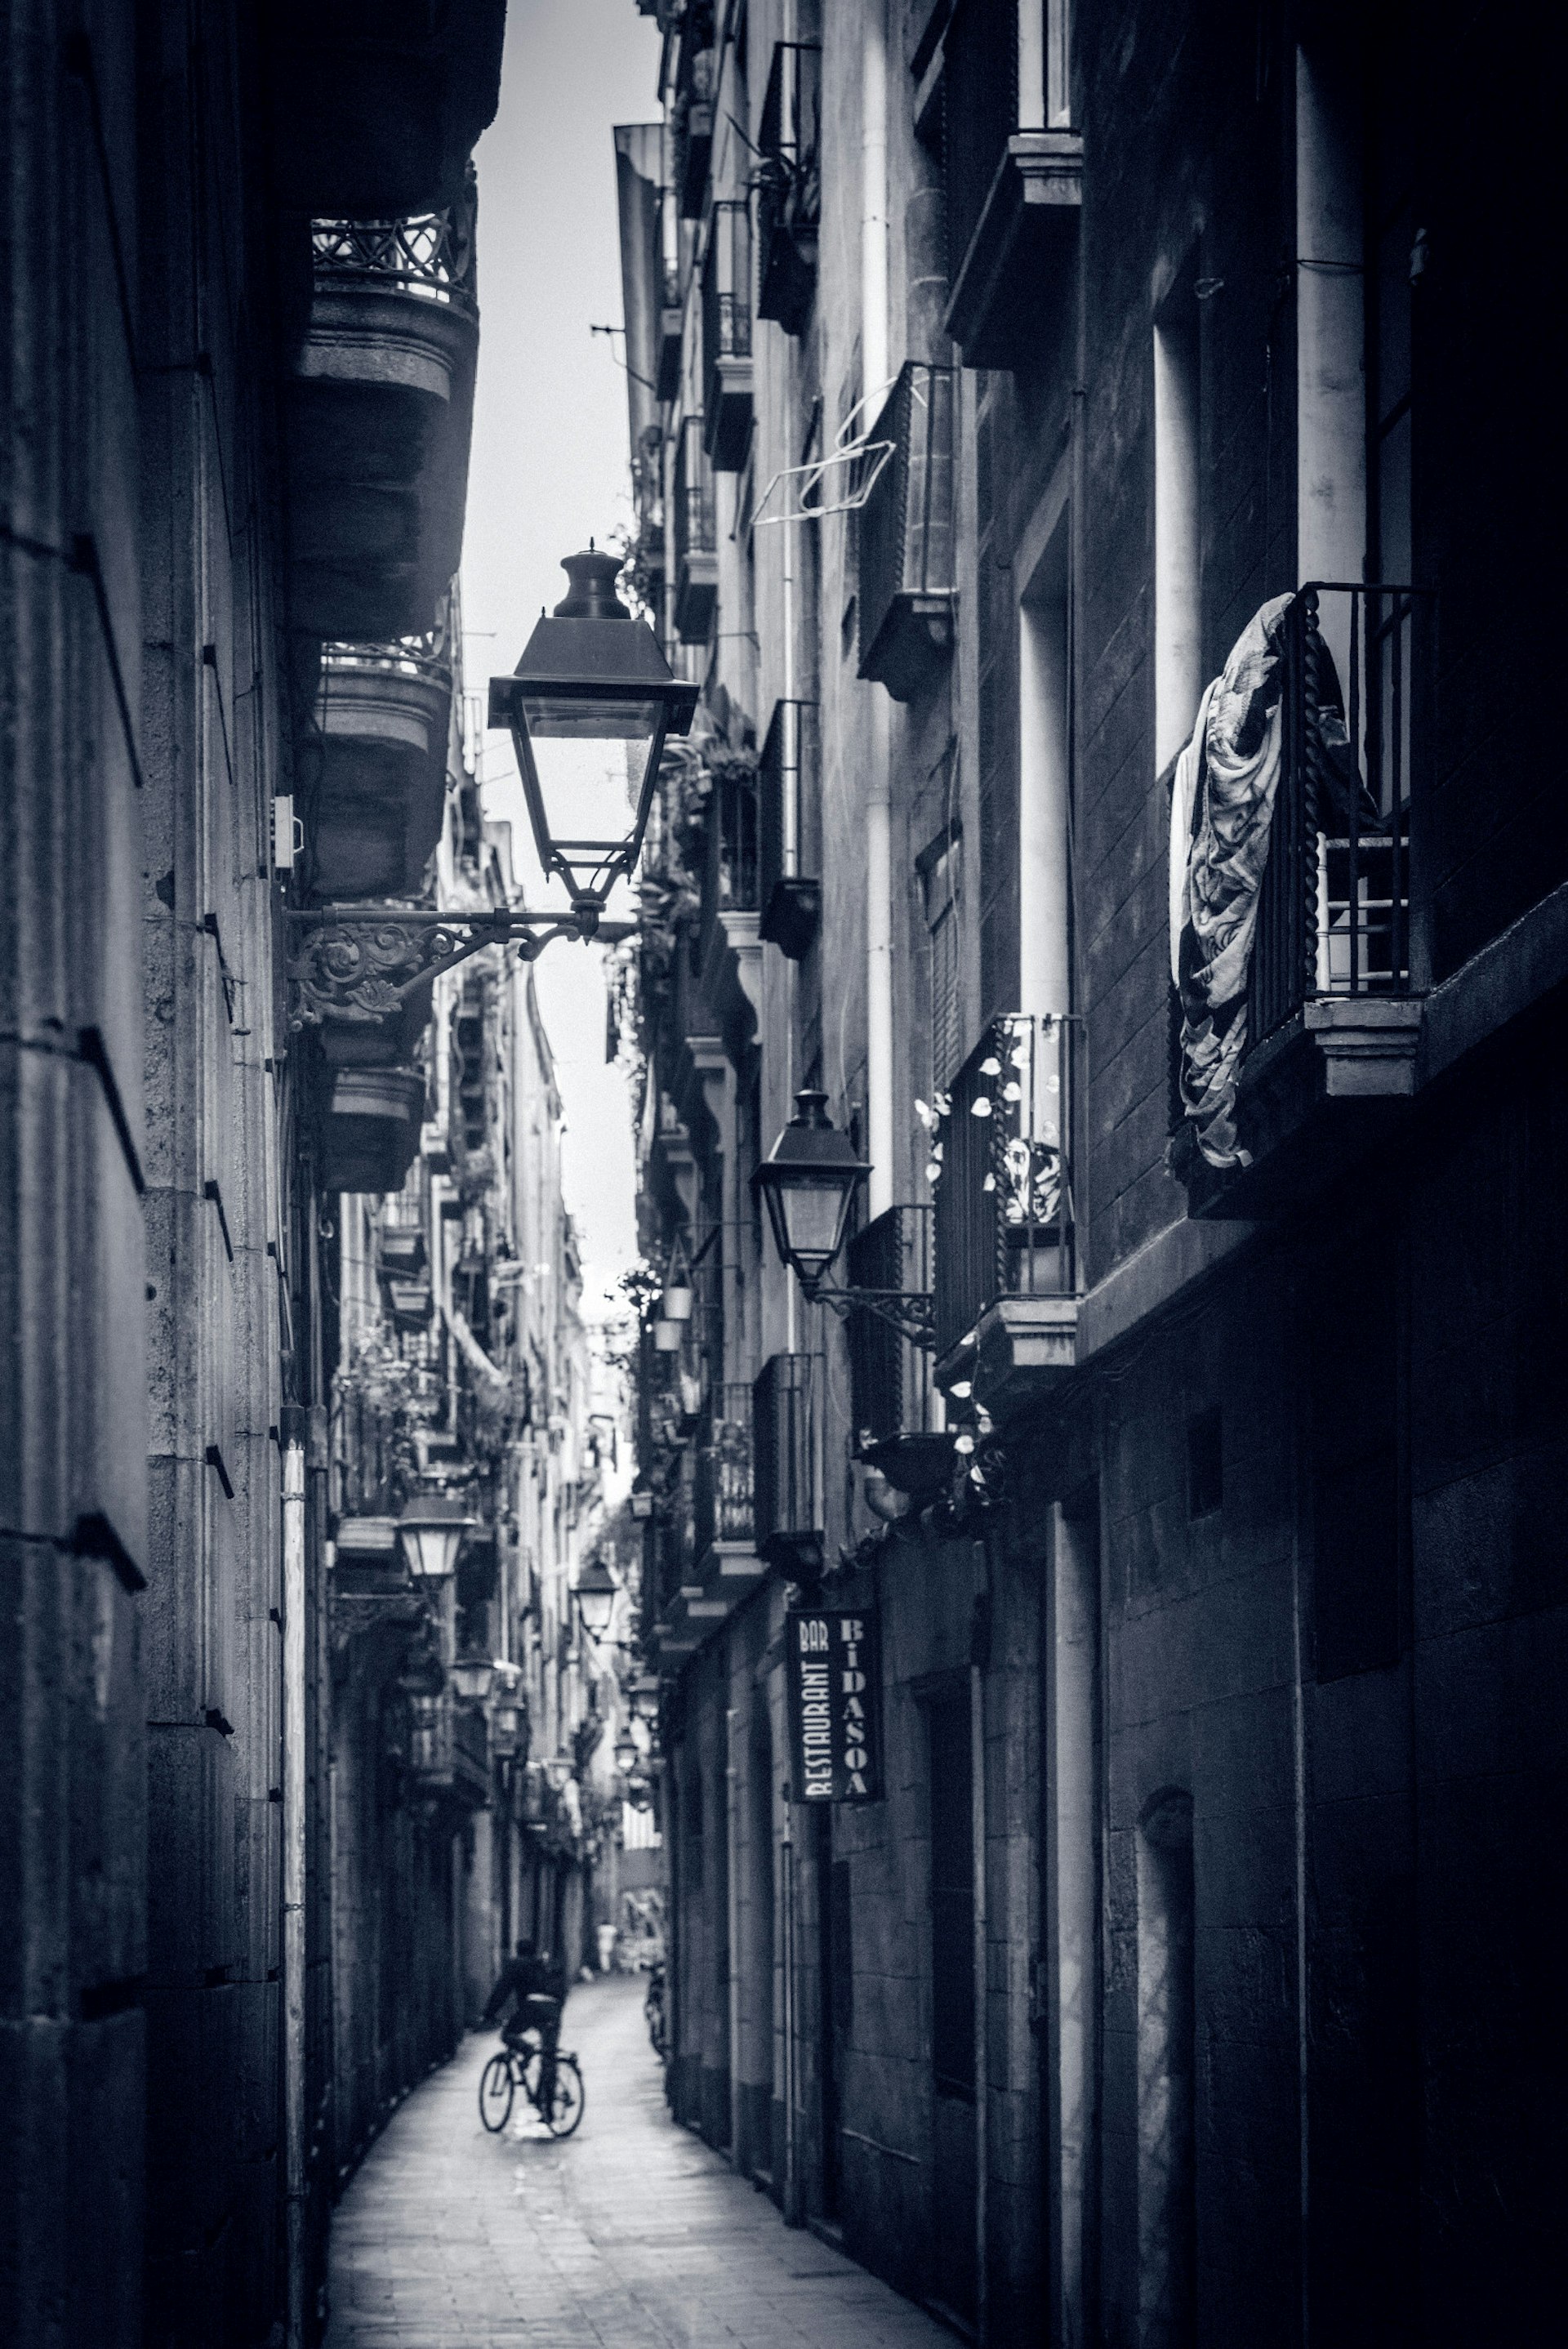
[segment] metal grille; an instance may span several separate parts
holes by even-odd
[[[816,1471],[812,1406],[813,1357],[799,1353],[782,1353],[769,1359],[753,1386],[753,1423],[755,1463],[755,1535],[759,1544],[777,1537],[809,1535],[820,1531],[821,1512]]]
[[[1408,993],[1412,986],[1410,876],[1413,822],[1417,820],[1413,752],[1421,719],[1432,610],[1430,596],[1404,586],[1313,584],[1297,594],[1284,616],[1282,761],[1249,975],[1249,1032],[1253,1042],[1269,1035],[1315,996]]]
[[[749,1542],[755,1531],[753,1433],[752,1430],[753,1391],[748,1384],[727,1383],[717,1392],[716,1407],[710,1405],[699,1434],[696,1468],[696,1548],[699,1558],[716,1541]]]
[[[398,221],[317,220],[312,222],[313,269],[316,285],[346,284],[399,292],[418,298],[469,309],[475,305],[472,239],[458,227],[450,210]]]
[[[755,912],[758,908],[759,872],[758,798],[757,778],[736,764],[725,764],[713,776],[707,813],[706,851],[703,877],[702,926],[706,929],[718,912],[726,911]]]
[[[993,1022],[958,1074],[940,1129],[942,1161],[935,1204],[935,1334],[939,1357],[967,1337],[987,1307],[1005,1295],[1074,1295],[1077,1284],[1075,1218],[1070,1162],[1073,1103],[1073,1019],[1062,1015],[1008,1014]]]
[[[717,398],[716,362],[720,358],[746,357],[751,354],[751,236],[748,207],[744,200],[720,200],[712,206],[702,286],[704,363],[708,371],[708,404]]]
[[[955,586],[954,513],[954,369],[923,362],[906,361],[870,435],[872,443],[892,442],[893,454],[879,473],[859,515],[858,607],[861,674],[867,654],[899,596],[951,594]]]
[[[702,414],[695,413],[683,418],[676,454],[675,534],[677,566],[694,554],[713,554],[716,549],[716,526],[712,479],[704,448]]]
[[[934,1418],[930,1353],[882,1315],[864,1307],[851,1311],[849,1329],[852,1422],[857,1449],[902,1435],[929,1432]],[[874,1218],[851,1242],[847,1256],[847,1278],[851,1288],[913,1294],[930,1294],[934,1211],[928,1206],[899,1205]]]
[[[759,121],[757,222],[758,274],[758,316],[782,324],[789,333],[800,333],[810,310],[815,283],[817,240],[820,218],[820,50],[817,44],[776,43]]]

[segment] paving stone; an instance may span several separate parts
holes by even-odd
[[[898,2349],[948,2342],[941,2327],[851,2261],[810,2236],[785,2228],[773,2204],[667,2114],[661,2068],[646,2044],[637,1982],[614,1979],[573,1992],[562,2042],[579,2053],[587,2101],[580,2132],[563,2144],[531,2132],[489,2136],[478,2119],[477,2084],[495,2038],[478,2034],[402,2106],[350,2183],[333,2228],[330,2349]]]

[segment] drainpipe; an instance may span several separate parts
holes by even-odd
[[[736,1761],[737,1708],[729,1706],[726,1714],[727,1930],[728,1941],[727,2023],[729,2041],[730,2152],[732,2166],[744,2172],[741,2138],[742,2095],[741,2080],[741,1953],[739,1944],[739,1894],[738,1778]]]
[[[784,2026],[785,2168],[783,2215],[786,2224],[796,2228],[805,2223],[796,2128],[796,2018],[795,1884],[791,1802],[787,1789],[784,1801],[785,1824],[781,1844],[784,1944],[783,2019]]]
[[[283,1811],[282,1957],[283,1961],[284,2147],[288,2349],[304,2349],[305,2111],[304,2106],[305,2002],[305,1471],[306,1411],[288,1405],[283,1411]]]
[[[976,1545],[982,1580],[975,1603],[971,1638],[970,1708],[974,1910],[975,2183],[975,2343],[983,2345],[987,2339],[988,2135],[987,2023],[987,1902],[985,1670],[988,1657],[992,1600],[989,1550],[983,1542]]]
[[[867,897],[867,1154],[872,1168],[868,1186],[868,1210],[873,1217],[892,1205],[892,1048],[890,758],[890,715],[884,691],[872,688],[866,812]],[[889,372],[887,181],[887,59],[882,0],[872,0],[864,14],[861,67],[861,388],[868,401],[887,382]]]

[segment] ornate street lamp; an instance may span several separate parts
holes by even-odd
[[[769,1156],[758,1166],[753,1180],[765,1199],[779,1258],[794,1271],[808,1299],[815,1299],[844,1241],[856,1188],[872,1170],[856,1157],[849,1137],[836,1129],[826,1114],[826,1092],[803,1089],[796,1094],[796,1114],[781,1133]]]
[[[495,1676],[495,1667],[492,1659],[480,1655],[468,1654],[458,1658],[450,1668],[454,1690],[459,1697],[481,1702],[489,1696]]]
[[[602,1559],[594,1557],[580,1569],[573,1592],[583,1630],[596,1644],[609,1630],[619,1587]]]
[[[634,1718],[652,1724],[657,1719],[660,1701],[659,1684],[655,1676],[650,1673],[640,1675],[630,1683],[627,1692]]]
[[[453,1575],[464,1539],[477,1523],[460,1502],[444,1494],[418,1495],[396,1522],[408,1573],[415,1578],[433,1582]]]
[[[624,1775],[633,1772],[641,1759],[641,1750],[635,1740],[627,1730],[617,1739],[613,1752],[616,1766]]]
[[[684,1324],[691,1320],[694,1302],[691,1275],[686,1249],[678,1233],[673,1247],[660,1306],[661,1318],[667,1322]]]
[[[675,678],[647,623],[634,619],[615,594],[619,558],[593,548],[587,551],[563,559],[571,591],[551,616],[542,614],[513,676],[490,682],[490,725],[510,728],[542,867],[566,887],[580,936],[593,936],[614,882],[633,873],[641,849],[666,733],[684,734],[690,729],[697,686]]]

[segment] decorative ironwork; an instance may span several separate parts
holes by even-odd
[[[987,1307],[1004,1295],[1074,1295],[1077,1284],[1076,1223],[1070,1162],[1073,1107],[1073,1019],[1066,1015],[1006,1014],[991,1023],[954,1082],[950,1101],[936,1105],[940,1130],[932,1146],[936,1170],[936,1333],[938,1351],[944,1354],[967,1336]]]
[[[422,984],[490,947],[514,945],[522,962],[532,962],[556,937],[614,942],[633,934],[634,924],[600,922],[595,931],[577,915],[516,909],[437,912],[418,907],[289,909],[289,919],[305,933],[290,961],[290,1028],[294,1032],[329,1019],[352,1022],[377,1022],[394,1016]]]
[[[327,641],[321,647],[324,694],[330,676],[348,672],[364,672],[416,678],[438,683],[449,679],[451,663],[445,608],[438,626],[432,630],[384,642]]]
[[[463,309],[474,308],[472,239],[450,210],[399,220],[379,221],[318,220],[312,222],[313,267],[316,285],[349,285],[392,291]]]

